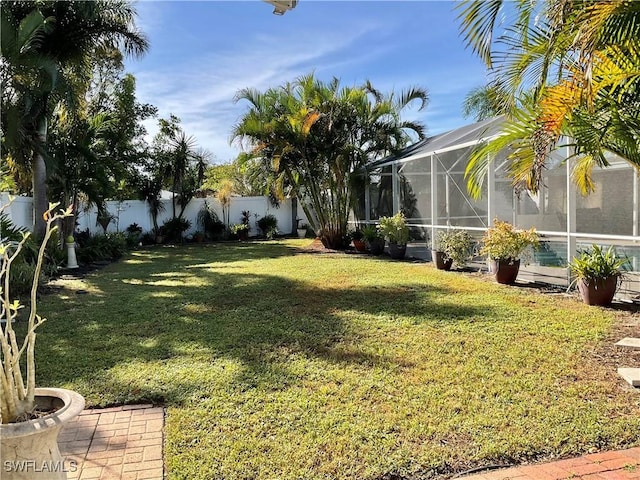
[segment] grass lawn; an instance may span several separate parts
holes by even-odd
[[[563,297],[538,295],[530,289],[505,287],[457,273],[437,271],[429,265],[355,255],[300,254],[299,248],[310,241],[294,240],[279,242],[213,245],[136,251],[122,261],[43,298],[41,311],[48,319],[38,337],[38,385],[76,389],[94,406],[151,401],[168,406],[165,455],[170,479],[379,479],[390,473],[421,479],[488,463],[513,462],[637,444],[640,427],[640,396],[623,389],[613,373],[587,358],[612,325],[613,314]]]

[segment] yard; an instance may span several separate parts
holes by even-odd
[[[431,265],[346,254],[313,254],[300,251],[308,240],[157,248],[134,252],[123,260],[81,280],[62,283],[41,300],[41,313],[49,318],[38,336],[39,385],[71,388],[83,394],[91,407],[152,401],[168,407],[165,454],[170,479],[381,479],[396,474],[421,479],[484,464],[518,462],[637,444],[640,427],[640,397],[624,389],[612,370],[591,358],[615,320],[612,311],[588,307],[562,296],[540,295],[531,289],[503,287],[468,275],[437,271]]]

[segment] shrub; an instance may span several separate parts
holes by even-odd
[[[273,239],[278,232],[277,225],[277,219],[273,214],[268,214],[258,220],[257,223],[258,226],[263,233],[265,237],[269,239]]]
[[[511,262],[517,260],[525,249],[529,246],[536,248],[539,244],[539,239],[534,227],[528,230],[518,230],[512,224],[495,219],[494,226],[487,230],[482,240],[483,245],[480,252],[483,255],[487,255],[492,259],[496,261],[507,261]]]
[[[120,258],[128,251],[127,238],[123,233],[110,233],[106,235],[99,235],[91,236],[87,239],[83,238],[83,242],[78,247],[76,251],[76,255],[79,262],[84,263],[90,263],[98,261],[107,261],[116,260]]]
[[[363,237],[366,242],[369,242],[384,238],[384,236],[376,225],[366,225],[362,230]]]
[[[206,201],[198,213],[197,219],[198,225],[200,225],[204,231],[206,237],[215,240],[219,239],[223,236],[225,229],[224,223],[219,218],[217,214],[211,206],[210,207]]]
[[[465,266],[469,260],[473,257],[473,244],[471,236],[464,230],[453,230],[449,231],[442,231],[438,233],[437,240],[437,251],[443,252],[445,255],[445,259],[451,259],[458,266]]]
[[[167,241],[172,242],[182,242],[183,238],[182,237],[183,233],[190,228],[191,222],[183,218],[173,218],[164,222],[161,228],[167,238]]]
[[[406,245],[409,240],[409,231],[403,212],[399,212],[391,217],[380,217],[380,230],[389,243],[395,243],[399,245]]]
[[[581,250],[569,265],[572,273],[577,279],[583,280],[587,283],[591,283],[611,277],[620,277],[623,273],[624,269],[629,263],[628,258],[618,258],[612,245],[606,251],[601,247],[595,244],[589,249]]]

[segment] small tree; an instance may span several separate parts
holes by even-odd
[[[59,204],[50,204],[43,217],[46,224],[44,237],[39,249],[32,281],[27,330],[21,345],[13,328],[13,321],[18,317],[18,311],[24,307],[18,300],[12,299],[10,289],[10,276],[11,266],[22,250],[30,237],[30,233],[26,232],[18,243],[3,241],[0,245],[1,264],[0,271],[1,286],[0,327],[0,357],[2,365],[0,369],[0,422],[6,424],[20,419],[33,410],[35,403],[35,351],[36,329],[46,320],[37,314],[37,290],[48,240],[56,229],[55,223],[60,219],[72,215],[71,207],[54,215],[53,213]],[[21,357],[26,351],[26,376],[23,376],[21,368]]]

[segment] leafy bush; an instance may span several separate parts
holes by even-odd
[[[366,225],[362,230],[363,237],[366,242],[369,242],[384,238],[384,236],[376,225]]]
[[[110,233],[106,235],[99,235],[91,236],[87,239],[83,238],[83,242],[78,247],[76,251],[76,255],[79,262],[84,263],[90,263],[98,261],[105,261],[116,260],[122,257],[128,250],[126,234],[118,233]]]
[[[569,265],[571,272],[575,275],[577,279],[581,279],[589,283],[611,277],[620,277],[623,273],[624,269],[629,263],[628,258],[618,258],[612,245],[606,251],[601,247],[595,244],[589,249],[581,250]]]
[[[136,234],[141,234],[142,232],[142,227],[141,227],[136,223],[134,222],[127,227],[126,231],[127,233]]]
[[[495,219],[494,226],[487,230],[482,240],[483,245],[480,252],[483,255],[487,255],[492,259],[496,261],[513,261],[517,260],[525,249],[529,246],[536,248],[539,244],[539,239],[534,227],[528,230],[518,230],[512,224]]]
[[[357,228],[350,233],[350,235],[351,239],[357,241],[363,241],[364,237],[363,231],[358,228]]]
[[[459,266],[465,266],[469,260],[473,257],[473,253],[472,248],[473,244],[471,236],[464,230],[453,230],[449,231],[442,231],[438,233],[437,240],[437,250],[445,254],[446,259],[452,259],[455,264]]]
[[[409,240],[409,231],[403,212],[399,212],[391,217],[380,217],[380,230],[390,243],[395,243],[399,245],[406,245]]]
[[[13,261],[9,276],[9,280],[13,294],[19,297],[27,297],[32,287],[32,284],[36,267],[34,263],[28,263],[23,259]],[[40,286],[46,283],[46,279],[41,275],[38,280],[38,285]]]
[[[277,225],[277,219],[273,214],[268,214],[258,220],[257,223],[258,226],[265,236],[269,239],[273,239],[278,232]]]
[[[204,231],[206,237],[215,240],[220,239],[224,235],[225,229],[224,223],[219,218],[217,214],[209,204],[206,201],[198,213],[197,219],[198,225],[200,225]]]
[[[183,218],[172,218],[172,219],[165,221],[161,228],[162,228],[164,234],[169,242],[182,242],[183,238],[182,236],[185,231],[189,229],[191,225],[190,221]]]
[[[155,236],[154,234],[150,232],[145,232],[140,238],[140,242],[144,245],[150,245],[155,244]]]

